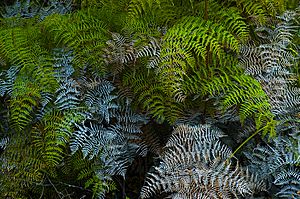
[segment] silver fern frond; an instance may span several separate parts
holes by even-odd
[[[182,124],[175,128],[160,157],[160,165],[155,167],[153,172],[149,173],[144,186],[141,191],[141,198],[147,198],[155,194],[164,192],[169,193],[171,198],[177,198],[181,197],[182,199],[203,198],[237,198],[251,194],[256,189],[255,184],[262,184],[255,177],[242,169],[237,162],[235,165],[232,161],[228,160],[232,153],[228,147],[222,144],[218,139],[224,135],[218,128],[208,125],[203,125],[191,126]]]

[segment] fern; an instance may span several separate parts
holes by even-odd
[[[266,19],[266,11],[260,3],[251,1],[243,0],[237,0],[236,3],[238,7],[239,7],[249,15],[249,16],[254,15],[254,20],[259,22],[260,23],[264,23]]]
[[[96,70],[97,69],[102,76],[106,72],[101,59],[102,49],[104,46],[107,38],[106,34],[107,32],[105,24],[93,14],[91,9],[85,12],[81,11],[75,14],[63,16],[59,15],[53,15],[47,18],[43,23],[44,27],[51,32],[54,36],[55,41],[64,45],[68,47],[72,50],[74,54],[74,58],[73,63],[80,68],[91,67]]]
[[[87,90],[84,99],[85,103],[88,107],[88,111],[91,113],[91,117],[86,119],[82,124],[76,124],[77,130],[75,131],[71,140],[70,148],[73,153],[79,150],[83,152],[84,157],[88,157],[90,159],[99,158],[104,168],[102,169],[106,175],[120,175],[125,176],[125,172],[130,162],[132,162],[135,155],[141,153],[139,144],[134,141],[139,139],[141,125],[147,121],[144,117],[133,113],[130,109],[128,103],[122,104],[116,102],[116,96],[111,93],[114,89],[110,82],[104,80],[88,82],[85,85]]]
[[[193,95],[197,98],[204,96],[210,96],[209,100],[213,100],[217,102],[216,104],[220,106],[222,110],[221,113],[225,113],[232,108],[237,109],[234,107],[238,106],[238,111],[240,120],[243,124],[246,119],[251,117],[256,118],[256,128],[257,130],[261,128],[266,124],[269,128],[265,130],[263,134],[269,132],[271,137],[275,137],[275,123],[273,118],[274,116],[271,111],[271,106],[268,97],[262,88],[260,84],[256,80],[249,76],[243,74],[229,75],[219,75],[219,77],[213,77],[207,81],[203,80],[200,73],[196,73],[192,76],[187,78],[187,79],[184,83],[183,91],[186,96]]]
[[[101,125],[93,125],[91,122],[90,127],[77,125],[78,131],[74,132],[74,139],[70,147],[71,147],[71,151],[76,152],[81,146],[84,157],[90,156],[90,159],[99,154],[101,148],[107,145],[111,144],[111,143],[116,136],[113,131],[109,131],[111,130],[105,128]]]
[[[75,70],[72,65],[72,61],[74,57],[73,55],[72,57],[72,52],[65,49],[59,48],[53,50],[54,60],[55,77],[59,80],[63,80],[66,78],[70,78],[73,74],[75,71]]]
[[[0,142],[0,147],[5,150],[5,149],[8,144],[10,139],[8,138],[10,137],[4,137],[6,138],[2,138]]]
[[[138,70],[134,73],[128,70],[128,73],[125,73],[123,78],[124,86],[129,87],[134,94],[135,92],[136,98],[132,100],[137,106],[141,107],[148,112],[160,123],[167,121],[170,123],[174,123],[183,113],[183,107],[185,106],[175,101],[166,91],[163,84],[153,77],[154,73],[146,74],[147,72],[144,70]]]
[[[246,153],[248,158],[251,163],[250,166],[251,170],[255,170],[259,174],[260,178],[272,184],[280,189],[275,195],[281,198],[297,198],[300,183],[299,180],[299,175],[298,168],[300,161],[297,150],[294,145],[290,140],[286,138],[278,137],[271,143],[265,146],[261,145],[256,147],[253,151],[253,153]]]
[[[110,71],[111,70],[113,74],[117,74],[121,72],[123,69],[125,64],[136,60],[135,50],[133,46],[134,45],[134,41],[130,41],[126,36],[121,35],[117,33],[112,33],[112,40],[110,40],[106,42],[107,46],[104,50],[104,57],[105,63],[111,67]]]
[[[15,17],[19,15],[21,17],[25,18],[29,18],[34,16],[33,12],[30,12],[30,0],[28,0],[24,2],[23,3],[18,0],[14,4],[10,6],[6,6],[4,12],[1,13],[2,17],[6,18]],[[36,11],[35,8],[34,11]]]
[[[111,92],[115,89],[111,84],[111,83],[105,80],[96,81],[86,82],[85,85],[87,89],[87,93],[85,95],[84,100],[86,105],[91,113],[96,115],[100,117],[100,121],[104,120],[109,123],[111,118],[114,116],[114,110],[118,108],[118,107],[113,101],[117,96],[111,94]]]
[[[171,41],[173,45],[189,50],[194,50],[198,56],[203,58],[205,61],[206,57],[207,51],[206,47],[210,47],[210,51],[213,52],[213,56],[217,59],[219,59],[222,64],[222,60],[224,52],[223,47],[229,48],[234,51],[238,51],[238,42],[236,38],[229,32],[225,28],[218,24],[213,23],[209,21],[202,20],[195,17],[187,17],[179,21],[177,25],[173,26],[167,33],[165,39]],[[190,30],[187,33],[186,30]]]
[[[107,46],[104,50],[105,53],[104,56],[106,64],[110,67],[114,75],[121,73],[124,68],[132,63],[136,62],[140,59],[148,58],[148,64],[147,64],[149,68],[156,68],[161,60],[160,56],[161,46],[161,42],[156,39],[157,38],[152,37],[148,38],[147,36],[142,36],[138,35],[138,38],[135,39],[125,35],[126,36],[116,33],[112,33],[112,40],[107,41]]]
[[[41,20],[42,20],[46,17],[55,13],[64,14],[69,13],[72,9],[72,1],[70,0],[58,0],[60,1],[55,0],[51,0],[47,2],[47,6],[43,6],[39,11],[37,14],[38,14]]]
[[[36,149],[36,151],[40,154],[42,159],[41,160],[45,162],[47,165],[51,166],[55,166],[59,164],[62,160],[63,156],[64,144],[63,142],[59,142],[56,130],[57,129],[56,124],[60,121],[62,116],[58,113],[53,112],[53,113],[44,116],[43,120],[40,123],[33,127],[33,133],[32,131],[33,141],[33,145]]]
[[[298,195],[299,188],[300,182],[300,177],[299,175],[300,171],[297,169],[291,169],[287,170],[284,170],[276,176],[275,181],[274,179],[274,184],[278,186],[282,186],[283,188],[275,195],[281,198],[287,198],[296,197],[296,193]]]
[[[278,131],[283,131],[287,130],[285,123],[289,123],[289,129],[295,129],[297,121],[293,117],[299,112],[298,107],[299,102],[298,97],[299,93],[299,89],[293,86],[294,76],[290,69],[295,64],[298,57],[293,55],[293,54],[288,48],[289,45],[293,45],[293,39],[297,26],[294,21],[296,16],[296,12],[286,11],[283,15],[278,17],[281,21],[275,26],[274,30],[267,27],[258,28],[257,32],[259,36],[264,38],[264,42],[257,47],[253,46],[244,46],[241,52],[241,61],[247,72],[259,81],[262,87],[270,99],[271,111],[275,115],[275,119],[279,121],[278,126]],[[255,60],[255,62],[251,61]]]
[[[133,159],[134,155],[139,153],[139,145],[133,142],[134,140],[139,139],[137,135],[141,133],[140,127],[140,123],[146,120],[142,117],[134,114],[125,109],[124,112],[120,112],[115,116],[111,118],[117,118],[117,122],[111,124],[107,127],[101,124],[93,123],[77,125],[78,130],[74,132],[73,137],[71,141],[71,150],[75,152],[80,149],[83,153],[84,157],[88,157],[91,159],[95,157],[99,158],[104,166],[103,170],[106,175],[125,175],[126,168]]]
[[[55,71],[54,75],[58,80],[60,86],[56,91],[56,99],[54,103],[57,107],[60,110],[64,110],[77,109],[79,105],[80,101],[80,86],[78,82],[70,76],[74,75],[73,74],[74,70],[71,63],[73,58],[71,55],[71,52],[66,52],[62,49],[57,49],[55,53],[54,51],[55,57],[55,63],[54,68],[55,66]]]
[[[157,0],[151,1],[153,0],[146,1],[132,0],[130,3],[129,12],[131,16],[137,15],[141,15],[148,11],[148,12],[152,12],[152,10],[156,7],[160,7],[161,1]],[[170,3],[173,1],[169,1]]]
[[[3,76],[3,80],[1,77],[0,84],[0,96],[2,96],[3,97],[6,93],[10,97],[13,91],[13,87],[16,77],[17,74],[19,70],[18,67],[11,67],[6,71],[2,74]]]
[[[247,41],[249,37],[249,28],[241,14],[238,8],[230,7],[229,9],[225,11],[221,9],[219,9],[220,11],[214,16],[211,17],[215,18],[213,19],[221,23],[226,30],[230,32],[234,35],[240,40],[243,41]]]
[[[12,88],[7,88],[9,92],[12,95],[10,99],[10,108],[12,124],[16,130],[22,130],[29,122],[34,109],[39,105],[39,101],[42,95],[45,96],[54,92],[57,86],[57,82],[54,76],[54,73],[52,65],[52,61],[46,50],[40,46],[40,32],[34,27],[26,27],[22,28],[9,28],[1,31],[0,41],[1,40],[0,50],[5,56],[9,63],[17,65],[18,73],[13,72],[14,68],[9,69],[14,73],[9,75],[15,75],[15,77],[10,77],[9,84],[13,84]]]
[[[299,110],[299,90],[296,86],[299,52],[297,33],[299,13],[288,11],[274,20],[273,16],[284,10],[284,0],[229,0],[221,1],[129,0],[120,1],[114,0],[50,0],[40,5],[35,1],[19,0],[12,6],[5,6],[2,14],[0,33],[0,64],[3,68],[0,75],[0,95],[1,101],[0,122],[0,197],[5,198],[55,198],[84,197],[103,198],[112,196],[107,193],[116,189],[113,179],[119,175],[124,178],[129,174],[127,170],[138,156],[146,156],[149,150],[159,156],[160,164],[152,169],[141,192],[142,199],[164,192],[171,198],[253,198],[254,192],[265,191],[264,182],[268,183],[277,192],[273,197],[296,197],[299,189],[299,148],[298,144],[299,132],[298,124]],[[259,133],[271,135],[285,135],[255,149],[252,155],[247,154],[251,161],[249,169],[253,173],[257,171],[259,175],[251,174],[232,158],[234,153],[219,141],[224,135],[213,123],[240,135],[255,132],[246,141]],[[176,125],[172,135],[168,136],[170,125]],[[241,64],[237,65],[236,56],[239,52]],[[123,191],[123,196],[129,194],[127,187]],[[165,147],[161,147],[167,136],[168,141]]]
[[[31,186],[35,184],[40,182],[43,178],[42,170],[45,169],[46,165],[43,162],[40,157],[29,143],[30,140],[22,135],[19,134],[17,138],[16,136],[11,137],[12,141],[8,144],[6,149],[2,155],[5,161],[1,161],[2,167],[1,172],[5,173],[3,181],[8,182],[0,189],[3,189],[3,193],[0,194],[4,197],[24,197],[27,190]]]
[[[64,14],[70,11],[71,9],[71,1],[69,0],[63,0],[60,2],[54,0],[50,0],[47,4],[49,5],[45,6],[40,6],[29,0],[23,1],[24,2],[17,0],[13,5],[4,7],[4,11],[1,13],[2,17],[7,18],[30,18],[37,17],[37,16],[42,20],[47,16],[56,13]]]
[[[160,157],[161,161],[159,166],[154,168],[155,172],[149,173],[145,184],[142,189],[141,194],[141,198],[147,198],[155,193],[160,192],[175,193],[170,197],[175,198],[192,198],[196,197],[211,198],[234,198],[238,198],[238,195],[244,195],[251,194],[254,187],[250,180],[255,178],[248,176],[239,168],[238,164],[235,166],[225,160],[231,154],[231,150],[224,145],[220,143],[219,138],[225,135],[221,131],[208,125],[197,126],[179,125],[173,132],[167,143],[164,151]]]
[[[63,81],[57,91],[57,98],[55,102],[55,103],[60,110],[72,109],[77,108],[77,107],[79,104],[79,87],[78,83],[74,80],[72,79],[71,79]]]
[[[32,116],[33,107],[37,107],[40,96],[39,89],[34,85],[30,84],[28,81],[14,85],[15,89],[13,93],[12,94],[12,98],[10,104],[10,117],[12,124],[13,127],[17,130],[21,130],[23,129],[31,122]]]

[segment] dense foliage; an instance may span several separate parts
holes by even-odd
[[[1,198],[164,198],[184,199],[203,198],[300,198],[300,117],[299,35],[300,8],[297,1],[270,0],[66,0],[18,0],[2,2],[0,24],[0,194]]]

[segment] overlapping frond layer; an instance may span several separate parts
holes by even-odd
[[[223,73],[208,80],[204,80],[201,73],[195,72],[194,74],[186,78],[183,85],[183,93],[187,96],[194,96],[194,99],[206,96],[210,96],[210,99],[216,101],[217,105],[221,107],[223,114],[235,107],[238,106],[237,110],[239,114],[240,121],[243,123],[248,118],[255,118],[256,126],[257,130],[266,126],[268,127],[264,128],[263,134],[266,135],[268,132],[272,138],[276,135],[275,131],[275,127],[276,123],[273,118],[274,116],[271,111],[271,107],[268,96],[267,96],[259,82],[255,80],[255,79],[248,75],[240,74],[231,75],[227,73]]]
[[[274,184],[279,189],[276,194],[279,198],[297,198],[300,185],[299,166],[300,162],[299,153],[293,142],[287,138],[279,137],[269,144],[257,146],[253,151],[253,153],[245,153],[251,163],[249,167],[251,171],[254,170],[259,174],[260,179],[264,180],[270,184]]]
[[[123,75],[123,81],[125,86],[129,87],[132,92],[135,93],[135,98],[133,99],[133,103],[142,108],[148,111],[157,121],[161,123],[167,120],[169,123],[173,123],[183,114],[183,110],[184,104],[179,103],[174,100],[166,91],[165,86],[157,79],[156,79],[154,74],[147,74],[147,70],[142,69],[135,72],[129,71]]]
[[[274,29],[266,27],[260,27],[256,30],[259,37],[263,38],[263,42],[258,46],[243,46],[241,49],[240,60],[247,73],[251,75],[261,83],[263,89],[270,98],[271,110],[272,112],[280,122],[278,126],[281,130],[287,129],[285,124],[289,123],[289,129],[298,128],[296,118],[299,113],[299,106],[300,100],[299,98],[300,92],[299,88],[295,87],[296,75],[292,73],[292,67],[296,64],[296,60],[299,58],[299,54],[295,54],[293,50],[293,39],[299,26],[295,22],[297,14],[296,12],[287,11],[282,15],[278,17],[281,21],[276,25]]]
[[[125,176],[126,169],[135,156],[143,151],[140,145],[133,140],[140,140],[139,135],[142,132],[140,128],[148,121],[144,116],[135,113],[130,110],[129,101],[124,104],[115,100],[117,96],[113,94],[114,88],[110,82],[105,80],[96,80],[94,81],[85,81],[85,94],[83,98],[84,102],[87,106],[87,111],[91,114],[80,124],[76,124],[77,129],[73,134],[70,144],[70,148],[73,153],[80,150],[83,154],[83,157],[91,159],[95,158],[99,160],[104,167],[98,171],[106,175],[120,175]]]
[[[250,182],[256,178],[251,177],[240,168],[238,164],[234,166],[231,162],[226,160],[231,154],[231,150],[220,142],[219,138],[225,135],[219,129],[208,125],[191,126],[187,125],[179,125],[174,130],[163,152],[160,156],[161,161],[159,166],[154,167],[154,172],[149,173],[144,186],[141,191],[141,198],[147,198],[155,194],[164,192],[171,193],[170,197],[175,198],[181,197],[183,199],[187,198],[189,199],[197,197],[204,198],[234,198],[238,198],[238,196],[251,194],[254,189],[253,185],[259,181]]]
[[[217,12],[217,14],[213,16],[213,20],[219,23],[221,23],[226,30],[230,32],[235,36],[241,41],[247,41],[247,40],[249,37],[249,26],[246,22],[244,17],[242,17],[240,10],[234,7],[230,7],[229,9],[225,11],[221,9]]]
[[[0,127],[0,198],[67,198],[74,197],[105,198],[119,194],[112,192],[108,197],[106,193],[117,188],[112,179],[123,177],[123,197],[137,198],[138,193],[130,193],[127,184],[131,181],[132,167],[144,163],[142,156],[147,155],[149,149],[158,156],[159,161],[149,174],[141,193],[141,198],[146,198],[162,192],[172,198],[255,198],[254,192],[265,190],[264,181],[275,191],[274,198],[297,198],[299,193],[299,90],[297,86],[299,58],[299,22],[299,7],[296,12],[288,11],[275,19],[287,3],[283,0],[131,0],[48,0],[41,4],[32,0],[17,0],[13,6],[5,6],[0,21]],[[235,135],[225,140],[234,147],[240,142],[239,134],[256,131],[237,150],[258,133],[284,136],[259,146],[247,156],[251,161],[249,170],[240,167],[247,161],[236,162],[230,149],[219,140],[225,135],[215,125]],[[145,158],[147,166],[153,162],[151,154]],[[143,179],[142,170],[135,178]],[[238,65],[238,52],[243,68]],[[254,143],[263,140],[256,136]],[[250,173],[257,172],[259,176]]]
[[[27,27],[23,28],[9,28],[1,31],[0,42],[0,50],[6,58],[9,63],[16,66],[11,68],[6,72],[6,79],[2,84],[2,96],[5,92],[6,95],[11,97],[10,102],[10,108],[12,124],[17,130],[21,130],[29,123],[33,109],[37,106],[41,97],[42,93],[53,93],[57,86],[57,82],[54,76],[54,71],[51,58],[45,49],[40,46],[40,36],[41,32],[35,27]],[[14,73],[15,77],[11,77]]]
[[[205,60],[207,53],[207,46],[213,54],[213,60],[219,60],[220,63],[222,63],[225,52],[224,51],[225,48],[231,49],[234,53],[238,51],[238,42],[236,38],[221,25],[206,20],[200,19],[196,17],[185,17],[178,22],[178,24],[169,29],[164,39],[171,44],[168,45],[188,50],[193,50],[197,55]]]
[[[300,98],[299,97],[300,91],[296,84],[296,76],[293,72],[294,67],[300,54],[295,54],[294,38],[300,23],[296,20],[299,13],[290,11],[287,11],[278,17],[279,21],[273,28],[265,27],[258,27],[256,30],[259,37],[262,38],[258,46],[243,46],[241,53],[241,62],[245,68],[246,72],[250,74],[259,81],[262,87],[270,99],[271,110],[275,117],[273,118],[277,121],[276,130],[276,134],[281,135],[269,143],[259,145],[254,149],[253,153],[246,153],[251,163],[251,169],[259,172],[261,178],[269,182],[270,186],[278,188],[278,190],[274,197],[285,198],[295,198],[299,197],[299,176],[299,123],[298,119]]]
[[[74,58],[73,62],[77,67],[82,68],[91,67],[101,75],[103,75],[106,70],[103,65],[102,54],[102,49],[104,46],[107,39],[107,35],[106,25],[95,14],[91,9],[86,11],[79,11],[76,13],[68,15],[53,15],[47,18],[43,23],[46,29],[50,31],[54,36],[54,40],[59,43],[68,47],[72,50],[74,54]]]
[[[30,78],[38,84],[38,86],[46,92],[53,92],[57,85],[56,81],[53,76],[53,63],[49,55],[46,50],[42,48],[40,42],[42,32],[36,27],[26,27],[24,28],[12,28],[1,30],[0,43],[0,50],[6,57],[7,61],[11,64],[16,65],[19,69],[21,74]]]
[[[272,16],[273,17],[281,13],[285,10],[285,4],[284,0],[257,0],[253,1],[245,0],[228,0],[229,3],[235,3],[238,8],[247,14],[250,19],[253,22],[257,24],[265,24],[267,21],[268,16]]]
[[[60,2],[52,0],[51,0],[47,2],[48,6],[45,6],[45,4],[42,6],[30,0],[24,1],[17,0],[13,5],[9,5],[4,7],[4,11],[0,13],[2,17],[7,19],[11,18],[18,19],[22,19],[35,18],[39,18],[37,19],[42,20],[46,17],[54,13],[64,14],[70,11],[71,11],[71,0],[64,0]]]
[[[1,173],[5,173],[5,175],[1,176],[2,180],[7,180],[7,183],[0,188],[3,193],[5,197],[11,197],[16,198],[25,196],[22,193],[26,192],[29,187],[38,183],[43,179],[43,175],[41,171],[42,170],[47,168],[47,165],[42,160],[40,155],[35,151],[33,146],[29,144],[31,139],[22,135],[21,135],[11,137],[12,142],[8,143],[5,151],[2,155],[1,162]],[[22,149],[22,151],[19,150]]]

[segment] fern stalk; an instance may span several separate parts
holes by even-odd
[[[255,136],[260,132],[265,129],[269,127],[267,125],[258,130],[250,136],[242,143],[239,145],[237,149],[235,149],[235,150],[230,156],[228,159],[229,160],[234,157],[235,154],[247,143]]]

